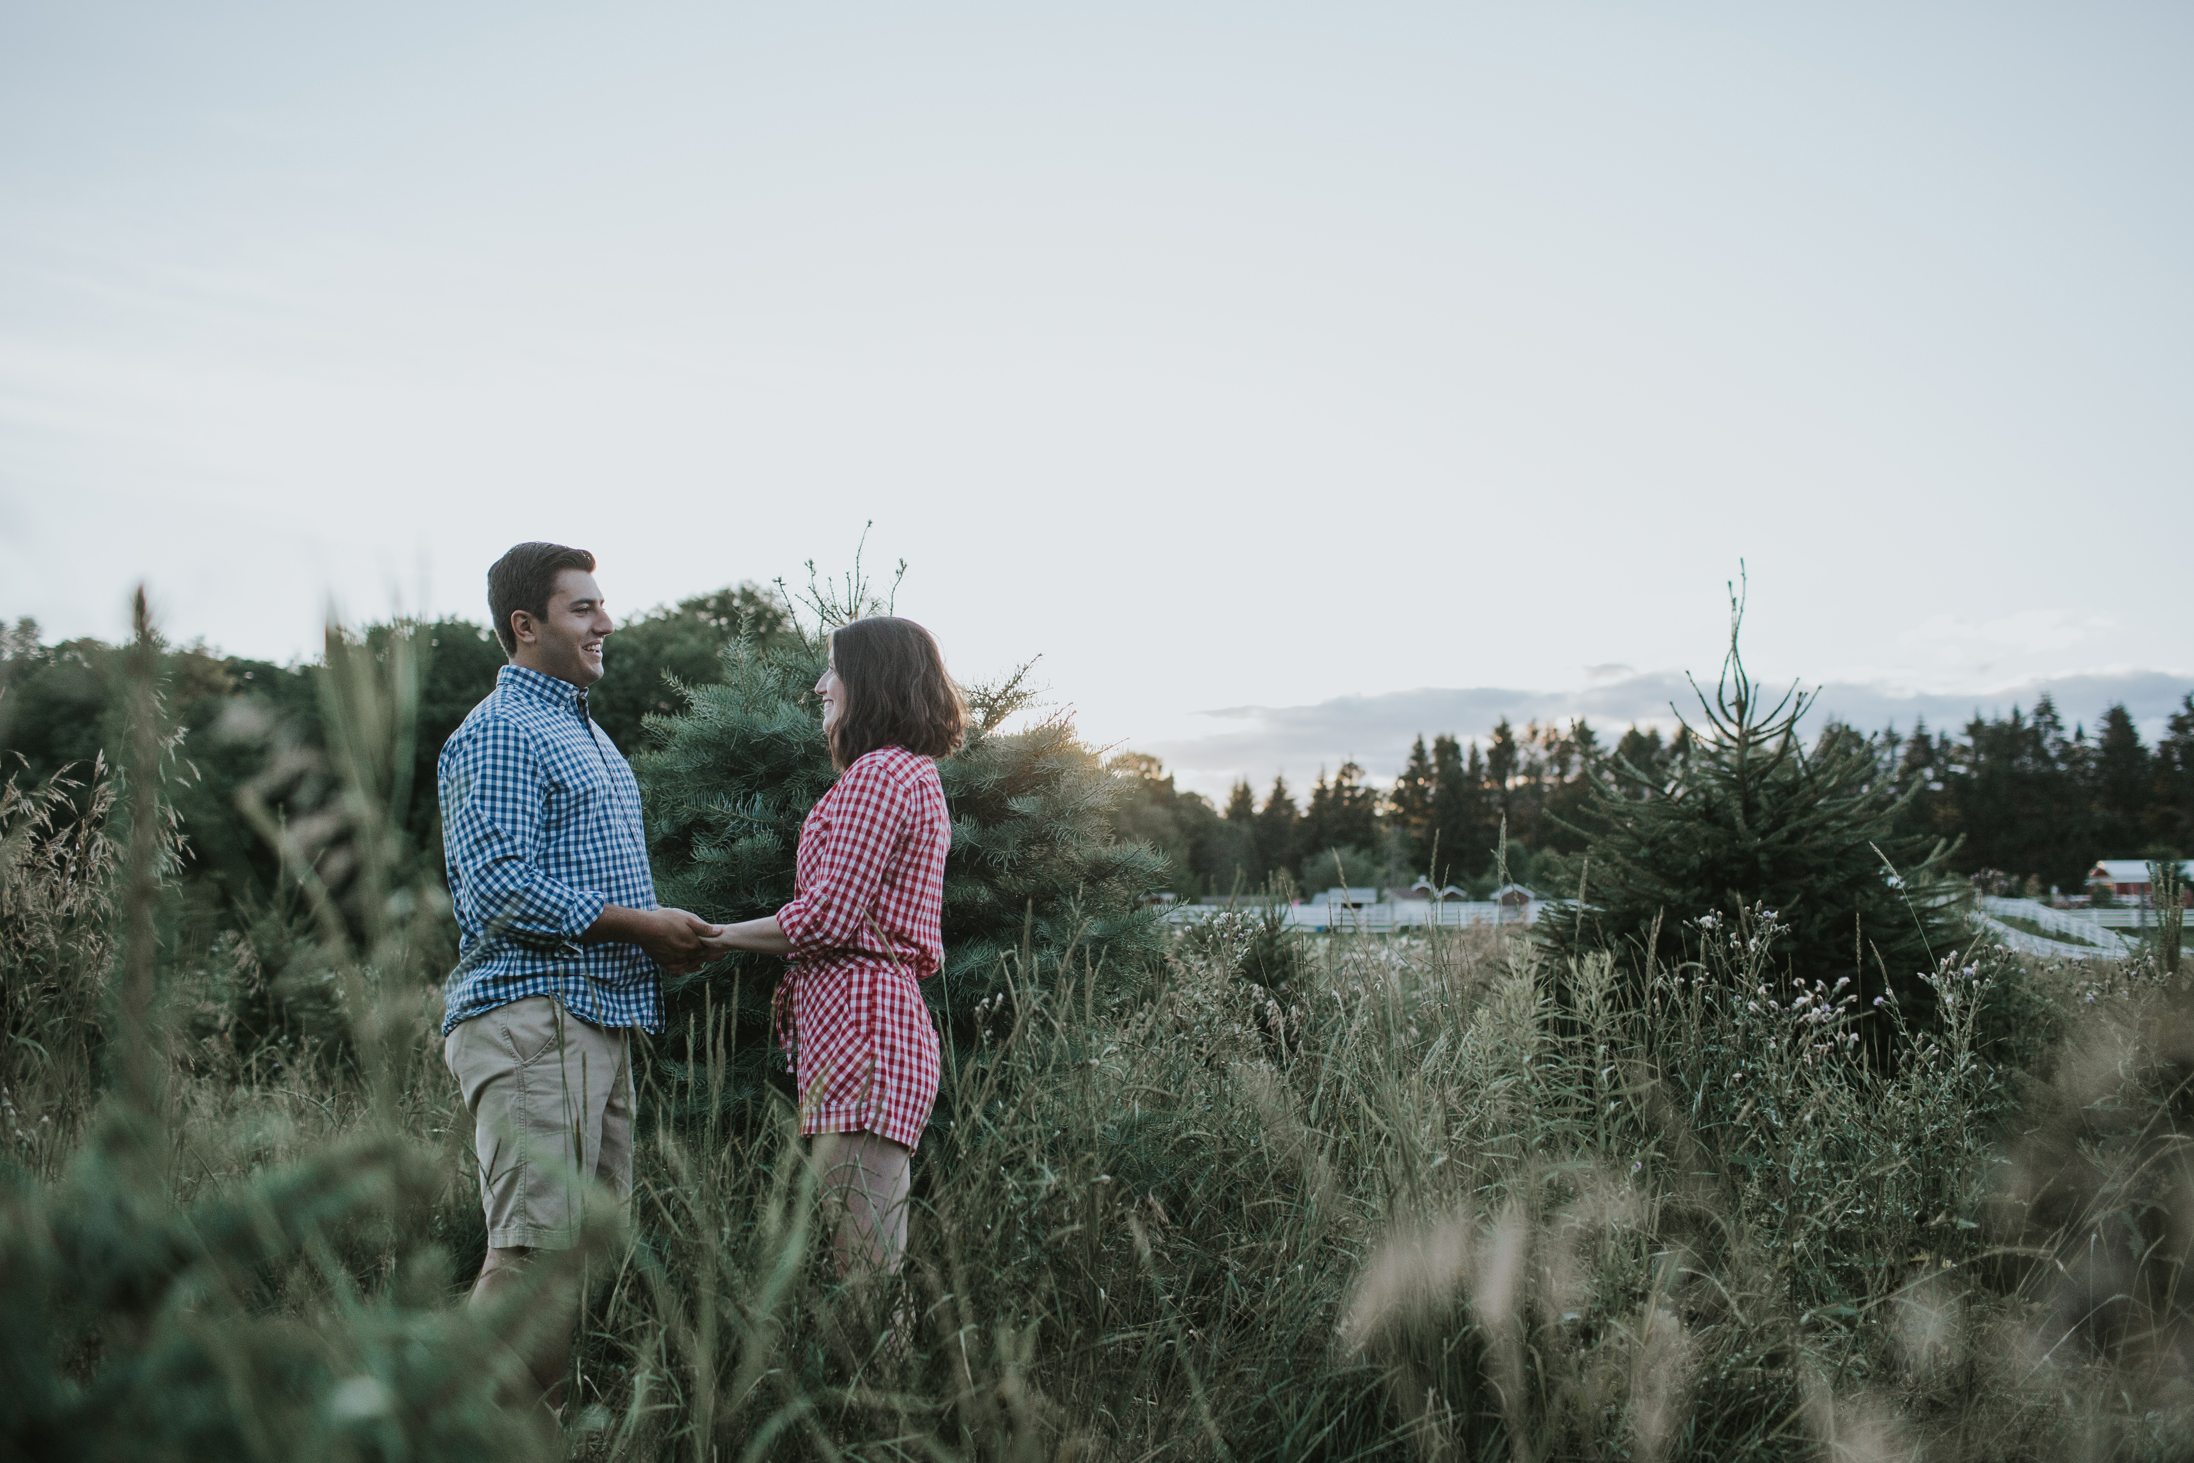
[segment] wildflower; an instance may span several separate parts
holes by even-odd
[[[1884,1004],[1885,996],[1878,996],[1873,999],[1872,1005],[1877,1008],[1881,1007]]]

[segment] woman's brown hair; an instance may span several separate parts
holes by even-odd
[[[840,713],[827,734],[833,763],[841,771],[867,752],[888,746],[900,746],[921,755],[944,758],[962,746],[966,713],[959,689],[947,672],[935,639],[920,624],[899,617],[877,616],[852,621],[833,632],[830,639],[832,662],[845,693]]]

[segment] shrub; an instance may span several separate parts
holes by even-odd
[[[1701,915],[1713,914],[1726,925],[1756,908],[1774,912],[1772,960],[1809,985],[1849,977],[1865,997],[1894,991],[1919,1020],[1933,997],[1924,977],[1965,933],[1954,884],[1942,872],[1948,849],[1894,833],[1902,803],[1866,740],[1841,725],[1828,728],[1808,751],[1797,731],[1810,699],[1796,690],[1772,702],[1746,671],[1738,647],[1742,604],[1733,594],[1730,647],[1714,697],[1698,692],[1705,727],[1686,726],[1692,752],[1664,781],[1614,755],[1588,795],[1579,828],[1587,847],[1576,864],[1582,896],[1560,904],[1541,926],[1552,952],[1566,957],[1599,947],[1614,950],[1639,979],[1652,964],[1701,959]]]
[[[1147,965],[1160,945],[1155,916],[1143,903],[1165,878],[1163,858],[1143,845],[1113,838],[1107,816],[1121,781],[1060,717],[1007,728],[1034,700],[1019,672],[1001,683],[968,687],[970,718],[965,748],[938,766],[954,827],[944,889],[944,967],[924,992],[951,1032],[971,1037],[975,1011],[1003,993],[1010,982],[1083,960],[1121,974]],[[769,635],[746,634],[723,650],[721,682],[684,688],[685,710],[649,721],[654,743],[635,760],[647,807],[660,898],[719,922],[770,914],[793,896],[798,831],[807,812],[834,780],[812,687],[827,663],[827,632],[861,614],[889,612],[855,574],[836,590],[812,582],[804,603],[813,620]],[[735,1024],[732,1094],[750,1098],[769,1064],[768,1004],[782,962],[775,957],[737,956],[670,986],[673,1026],[712,1021],[723,1006]]]

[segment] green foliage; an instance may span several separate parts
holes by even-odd
[[[238,792],[253,781],[276,817],[301,816],[327,792],[321,662],[286,666],[162,643],[158,647],[168,702],[176,711],[182,774],[172,788],[172,803],[189,829],[182,895],[194,918],[243,934],[266,931],[283,903],[277,858],[237,807]],[[118,761],[123,729],[121,651],[91,638],[45,646],[33,620],[0,631],[0,744],[29,787],[73,766],[77,780],[97,760]],[[637,616],[620,625],[609,643],[608,672],[589,697],[595,718],[627,752],[641,745],[645,716],[671,708],[677,695],[666,675],[690,685],[714,680],[720,652],[747,623],[764,639],[785,633],[785,609],[772,591],[744,583]],[[384,657],[398,640],[417,664],[408,794],[395,819],[406,840],[439,870],[441,853],[435,770],[442,744],[491,689],[507,657],[486,626],[454,617],[430,621],[402,619],[369,625],[356,637],[372,656]],[[280,787],[267,781],[269,752],[278,747],[291,780]]]
[[[70,824],[49,816],[78,790],[61,784],[3,794],[9,856],[0,866],[0,972],[8,980],[10,1051],[1,1098],[13,1140],[0,1177],[0,1448],[4,1457],[167,1458],[493,1459],[538,1456],[548,1441],[545,1416],[501,1408],[511,1338],[538,1322],[617,1228],[600,1222],[569,1258],[540,1268],[528,1293],[491,1314],[449,1309],[450,1257],[434,1236],[435,1200],[452,1187],[446,1159],[399,1131],[430,1038],[423,979],[438,974],[447,953],[433,887],[400,886],[399,830],[415,677],[400,643],[378,657],[344,637],[330,636],[330,773],[339,786],[320,816],[278,831],[287,872],[310,892],[324,932],[323,957],[342,977],[358,1061],[348,1123],[303,1153],[288,1152],[262,1100],[255,1125],[230,1129],[232,1070],[202,1081],[163,1023],[154,947],[163,892],[179,873],[166,793],[181,775],[159,696],[163,659],[139,598],[139,636],[119,668],[130,760],[121,798],[96,775]],[[126,840],[109,841],[109,821],[126,821]],[[55,1009],[25,1012],[25,994]]]
[[[1850,988],[1793,980],[1787,933],[1755,907],[1698,922],[1689,962],[1654,965],[1635,988],[1605,952],[1565,961],[1492,929],[1303,940],[1258,910],[1174,945],[1154,985],[1107,984],[1076,952],[1030,953],[975,1015],[980,1035],[949,1068],[918,1174],[907,1277],[866,1298],[832,1284],[813,1172],[771,1093],[733,1090],[735,1031],[716,1024],[642,1049],[633,1244],[602,1223],[525,1297],[486,1314],[454,1303],[483,1239],[461,1103],[437,1052],[433,982],[447,962],[447,912],[399,829],[417,647],[331,638],[323,799],[274,834],[356,1059],[279,1071],[206,1065],[162,1032],[149,941],[161,882],[176,878],[156,797],[165,741],[150,720],[153,655],[135,648],[127,858],[105,832],[112,787],[18,791],[0,849],[0,958],[52,998],[93,970],[121,977],[84,998],[113,1010],[104,1104],[87,1123],[93,1056],[71,1047],[7,1068],[0,1214],[0,1457],[603,1459],[1331,1458],[1802,1459],[1856,1451],[1954,1461],[2185,1457],[2194,1435],[2184,1376],[2183,1236],[2190,1217],[2188,993],[2140,968],[2028,969],[1978,946],[1928,967],[1937,1022],[1883,1018],[1896,1061],[1867,1061]],[[514,1341],[549,1316],[580,1265],[599,1275],[561,1444],[538,1411],[496,1405]],[[2007,1071],[1986,1035],[1991,1010],[2044,1014],[2067,1038],[2034,1072]],[[788,670],[785,746],[811,747],[815,725]],[[220,944],[178,954],[171,973],[226,958]],[[78,831],[39,809],[100,808]]]
[[[2152,940],[2153,957],[2167,976],[2175,979],[2180,971],[2186,888],[2181,871],[2183,861],[2174,855],[2148,863],[2152,905],[2156,911],[2156,927]]]
[[[953,1033],[970,1034],[978,1007],[1001,993],[1016,973],[1067,960],[1070,950],[1123,974],[1150,961],[1160,937],[1145,900],[1166,877],[1162,853],[1115,837],[1109,824],[1124,782],[1057,717],[1009,729],[1034,698],[1019,674],[1000,684],[968,688],[970,720],[965,747],[938,767],[954,825],[942,909],[945,966],[924,992]],[[716,684],[686,687],[685,710],[649,722],[654,744],[634,761],[646,803],[660,898],[713,920],[749,919],[771,913],[792,897],[799,827],[833,778],[812,687],[827,662],[827,630],[882,607],[856,577],[835,595],[814,585],[806,599],[815,623],[773,636],[744,635],[723,650]],[[737,956],[674,986],[673,1022],[706,1020],[718,1006],[734,1009],[742,1058],[738,1090],[751,1090],[768,1062],[767,1003],[782,961],[774,957]]]
[[[1287,872],[1292,877],[1301,853],[1301,816],[1283,776],[1276,775],[1263,807],[1258,811],[1252,830],[1252,841],[1257,857],[1257,873],[1260,881],[1277,872]]]
[[[1364,782],[1365,769],[1351,759],[1343,762],[1329,782],[1322,769],[1313,787],[1297,836],[1304,865],[1298,876],[1309,887],[1316,887],[1323,874],[1309,865],[1324,861],[1333,849],[1375,850],[1380,842],[1378,820],[1380,793]]]
[[[1713,700],[1699,692],[1705,727],[1693,731],[1681,772],[1666,782],[1617,758],[1608,763],[1606,782],[1596,782],[1577,826],[1588,842],[1579,870],[1584,899],[1554,912],[1542,926],[1551,949],[1563,954],[1610,947],[1641,975],[1652,962],[1699,958],[1701,915],[1729,922],[1755,906],[1776,912],[1775,958],[1806,983],[1850,977],[1870,996],[1892,990],[1920,1011],[1929,999],[1922,977],[1957,940],[1962,926],[1941,872],[1946,849],[1896,832],[1900,796],[1881,773],[1870,743],[1847,729],[1830,729],[1808,752],[1796,732],[1808,698],[1793,692],[1771,703],[1745,670],[1736,642],[1742,608],[1733,596],[1731,646]]]
[[[1121,780],[1108,821],[1116,838],[1149,847],[1166,857],[1165,888],[1181,896],[1226,895],[1252,887],[1258,863],[1251,826],[1254,810],[1239,812],[1247,788],[1237,785],[1234,811],[1224,818],[1201,794],[1179,791],[1156,757],[1130,752],[1113,756],[1107,768]]]
[[[685,703],[677,688],[709,683],[717,679],[722,652],[744,635],[766,643],[793,636],[788,608],[772,589],[749,583],[697,596],[625,620],[605,643],[605,676],[588,692],[591,715],[628,757],[644,747],[646,718],[678,712]]]
[[[25,788],[20,773],[0,785],[0,1095],[45,1090],[73,1111],[87,1107],[110,1019],[105,1003],[114,959],[114,882],[120,852],[105,831],[115,798],[114,784],[103,761],[93,761],[87,787],[63,776]],[[49,1132],[34,1135],[41,1145],[58,1136]]]

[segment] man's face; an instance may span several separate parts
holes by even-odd
[[[517,664],[567,681],[585,690],[603,675],[603,643],[614,627],[592,574],[567,568],[559,573],[543,619],[524,611],[513,612],[513,625],[519,644],[513,658]]]

